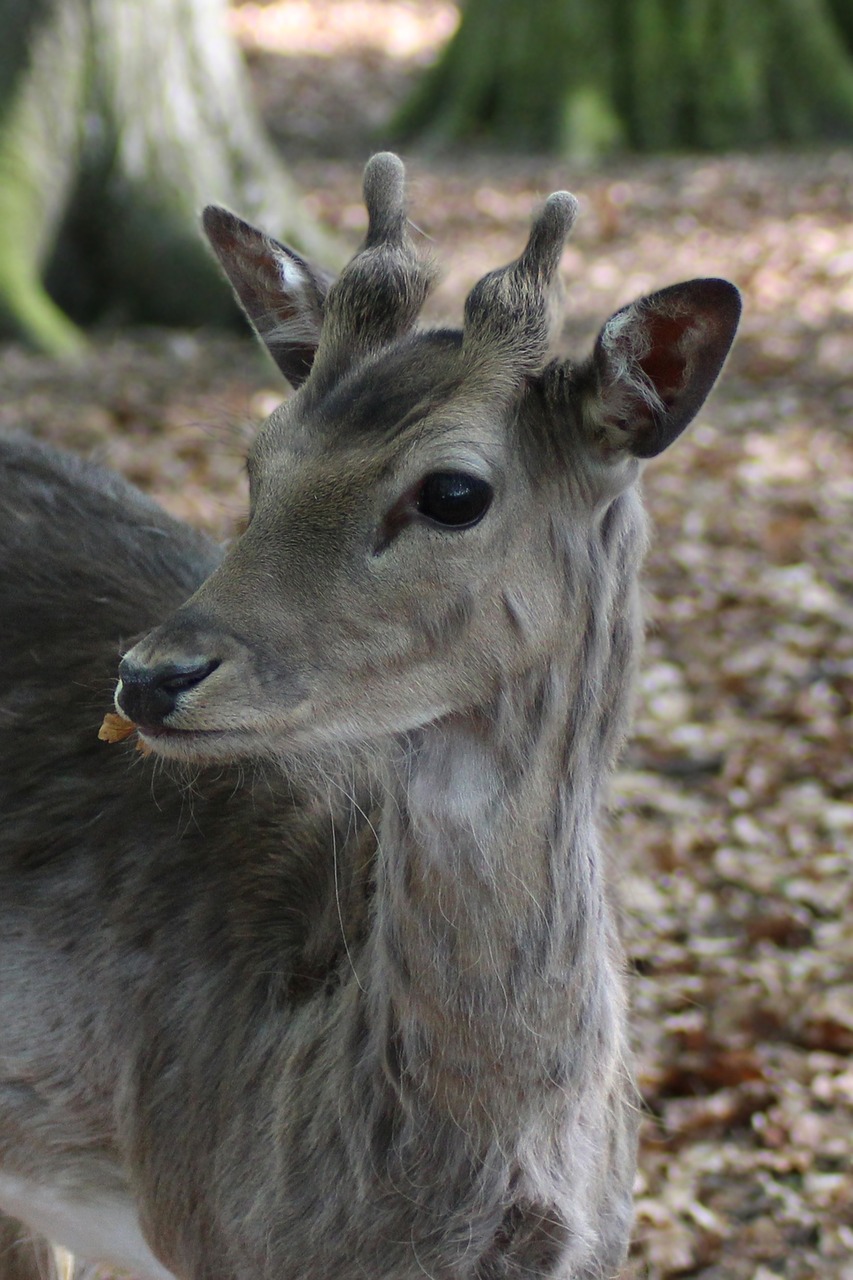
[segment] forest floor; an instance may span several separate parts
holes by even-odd
[[[630,957],[636,1046],[645,1108],[631,1277],[697,1276],[705,1280],[853,1280],[853,384],[853,150],[822,153],[636,160],[572,167],[541,158],[475,153],[446,158],[409,153],[412,216],[446,270],[429,317],[458,321],[465,293],[480,274],[518,254],[534,204],[552,189],[569,186],[581,197],[581,217],[563,265],[569,301],[564,346],[582,353],[608,314],[640,293],[693,275],[726,275],[745,292],[743,330],[720,387],[692,430],[646,472],[646,495],[656,530],[646,570],[648,636],[633,737],[614,788],[610,842]],[[0,349],[0,428],[22,428],[113,464],[182,516],[227,537],[246,506],[241,461],[244,442],[284,393],[276,372],[250,344],[219,333],[99,333],[82,364],[64,368],[12,346]],[[354,246],[365,223],[358,190],[363,159],[383,138],[379,127],[455,19],[448,3],[289,2],[234,10],[235,29],[247,47],[264,114],[314,211]]]

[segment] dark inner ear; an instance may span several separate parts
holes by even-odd
[[[734,337],[740,313],[740,297],[734,286],[724,280],[708,279],[677,284],[633,303],[615,314],[600,333],[591,362],[595,390],[586,394],[585,416],[610,449],[628,450],[639,458],[650,458],[665,449],[693,419],[716,381]]]
[[[203,213],[204,231],[252,326],[265,343],[282,372],[294,387],[298,387],[310,373],[322,329],[325,298],[335,276],[310,264],[296,252],[221,207],[209,206]]]
[[[682,334],[681,324],[667,317],[652,316],[649,323],[651,350],[637,362],[666,405],[671,406],[685,381],[686,359],[678,347]]]

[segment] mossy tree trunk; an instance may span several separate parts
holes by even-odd
[[[225,26],[225,0],[0,0],[0,328],[55,354],[71,351],[83,340],[75,322],[108,313],[145,322],[189,325],[221,322],[233,314],[230,296],[196,226],[199,209],[208,202],[223,202],[313,256],[336,257],[337,247],[312,223],[254,111],[246,74]]]
[[[853,138],[853,64],[849,41],[853,23],[853,0],[619,0],[468,0],[458,31],[396,119],[397,136],[439,145],[463,141],[490,141],[504,146],[584,156],[622,147],[646,151],[669,149],[727,149],[764,144]]]

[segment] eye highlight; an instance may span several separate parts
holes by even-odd
[[[435,524],[448,528],[462,529],[473,526],[483,517],[491,504],[493,493],[491,485],[483,479],[464,472],[439,471],[427,475],[422,482],[415,498],[415,507],[419,515]]]

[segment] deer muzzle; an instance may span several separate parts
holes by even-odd
[[[134,660],[133,651],[119,663],[119,683],[115,700],[119,711],[144,729],[161,728],[178,708],[182,696],[199,685],[222,664],[220,659],[195,656],[179,661],[165,661],[149,666]]]

